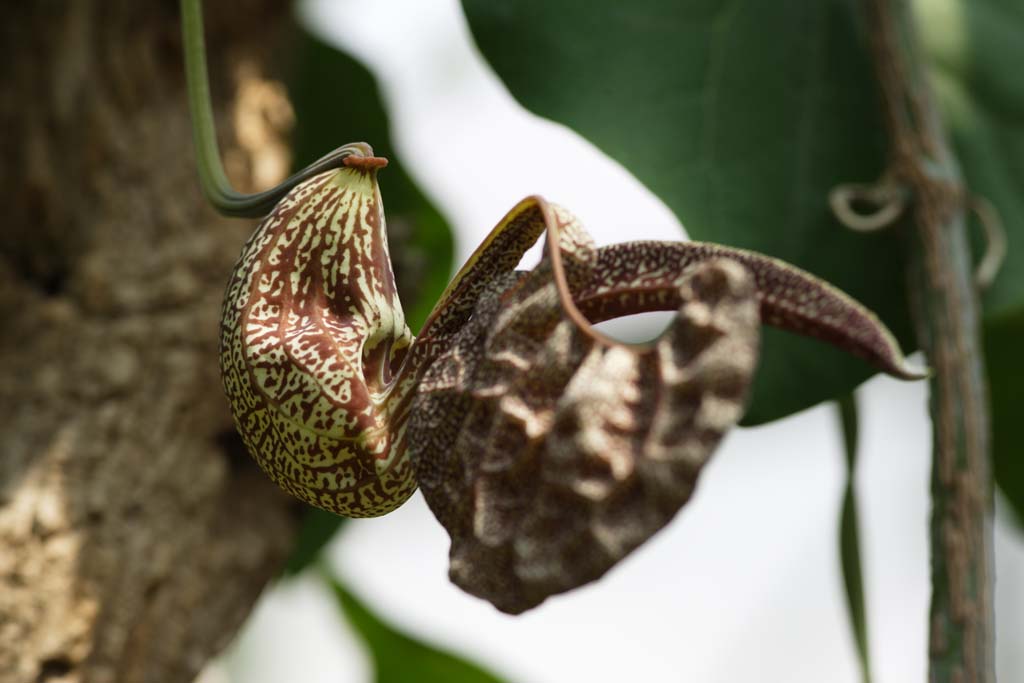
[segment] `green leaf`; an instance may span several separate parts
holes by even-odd
[[[390,248],[399,291],[410,327],[418,331],[451,276],[454,248],[451,232],[445,220],[407,174],[391,138],[389,120],[375,77],[360,63],[300,28],[295,52],[291,78],[288,85],[297,120],[294,142],[295,166],[301,167],[315,160],[333,148],[351,141],[365,141],[372,145],[376,154],[389,158],[389,166],[380,172],[379,178],[388,226]]]
[[[376,615],[338,580],[325,573],[325,578],[330,584],[339,603],[350,623],[365,641],[370,650],[375,666],[377,683],[500,683],[501,679],[477,665],[463,658],[422,642],[403,633]]]
[[[530,110],[570,125],[628,168],[675,211],[693,238],[753,249],[790,261],[839,286],[877,312],[907,348],[910,338],[900,241],[895,234],[862,235],[849,232],[832,217],[827,204],[828,191],[840,182],[873,180],[883,170],[885,140],[856,5],[852,0],[799,0],[784,3],[743,0],[640,0],[628,4],[609,0],[564,2],[463,0],[471,28],[483,52],[516,97]],[[866,364],[815,342],[769,329],[746,423],[757,423],[778,418],[849,391],[873,372]]]
[[[438,211],[411,180],[393,146],[387,113],[374,76],[360,63],[297,26],[288,89],[296,114],[297,123],[293,144],[296,168],[301,168],[337,146],[352,141],[369,141],[377,154],[389,158],[389,166],[380,173],[381,190],[388,222],[390,247],[399,291],[410,327],[418,330],[450,278],[454,248],[450,229]],[[310,510],[305,516],[292,554],[285,568],[285,575],[298,573],[317,559],[321,550],[345,520],[341,517],[317,510]]]
[[[301,523],[292,551],[287,561],[283,572],[284,576],[291,576],[299,573],[307,567],[316,562],[322,550],[347,519],[329,512],[315,508],[309,508],[306,512]]]
[[[916,0],[922,41],[932,65],[931,78],[970,191],[989,200],[999,212],[1008,242],[1007,258],[997,279],[984,295],[984,340],[992,403],[993,451],[995,478],[1009,499],[1019,519],[1024,521],[1024,424],[1020,417],[1024,396],[1024,198],[1024,81],[1019,74],[1024,58],[1024,4],[1016,0]],[[984,253],[981,227],[974,226],[975,254]]]
[[[842,428],[847,478],[840,520],[840,557],[848,610],[861,669],[861,678],[864,683],[871,682],[870,663],[859,535],[859,519],[856,502],[855,477],[858,441],[858,413],[855,395],[849,394],[840,398],[837,404]]]
[[[854,0],[796,0],[782,4],[741,0],[663,0],[566,2],[462,0],[472,29],[483,53],[525,107],[573,127],[629,169],[675,211],[694,238],[755,249],[792,262],[841,287],[880,315],[907,350],[913,347],[905,305],[903,249],[895,233],[869,236],[848,233],[834,221],[825,204],[829,188],[844,181],[869,181],[883,171],[885,142],[861,21]],[[1024,520],[1024,422],[1018,418],[1024,386],[1024,328],[1024,81],[1018,76],[1024,60],[1024,5],[1017,0],[916,0],[915,5],[940,102],[970,188],[996,205],[1008,234],[1009,252],[1002,273],[985,296],[985,344],[992,394],[996,479]],[[815,342],[768,328],[762,360],[745,424],[772,420],[847,392],[873,372],[860,362]]]
[[[989,321],[985,326],[985,345],[986,361],[989,369],[993,435],[993,461],[995,479],[1011,505],[1020,526],[1024,529],[1024,445],[1024,427],[1021,423],[1021,408],[1024,404],[1024,360],[1020,357],[1024,346],[1024,316],[1018,315]]]

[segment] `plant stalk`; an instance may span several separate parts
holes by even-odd
[[[933,424],[932,513],[931,523],[932,597],[929,621],[929,682],[934,683],[990,683],[995,681],[992,590],[992,505],[989,418],[979,322],[979,308],[967,238],[961,175],[928,86],[923,59],[916,38],[907,0],[865,0],[872,56],[881,91],[882,107],[891,145],[890,172],[913,196],[909,265],[911,309],[915,319],[918,341],[935,373],[930,381],[930,410]]]
[[[253,194],[241,194],[231,186],[223,166],[217,141],[208,75],[201,0],[180,0],[187,91],[193,131],[193,138],[201,187],[205,197],[224,216],[260,218],[268,214],[285,195],[302,182],[318,174],[344,165],[344,159],[351,155],[372,157],[372,148],[365,143],[353,143],[338,148],[285,180],[273,188]]]

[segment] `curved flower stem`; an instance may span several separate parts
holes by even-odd
[[[909,259],[911,303],[920,343],[933,370],[930,405],[933,424],[932,517],[932,598],[929,627],[929,680],[933,683],[991,683],[994,679],[992,580],[992,511],[989,419],[979,323],[979,309],[966,233],[960,171],[948,143],[928,87],[923,61],[916,42],[907,0],[865,0],[872,54],[881,91],[883,113],[891,144],[891,173],[913,193],[913,228]]]
[[[319,173],[342,166],[345,158],[352,155],[373,157],[372,149],[365,143],[353,143],[338,148],[269,190],[253,194],[239,193],[231,186],[223,167],[217,142],[208,80],[201,0],[181,0],[182,27],[187,87],[197,164],[203,193],[213,206],[224,215],[238,217],[263,217],[296,185]]]

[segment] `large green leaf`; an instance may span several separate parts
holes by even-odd
[[[526,0],[510,3],[463,0],[471,28],[483,52],[516,97],[529,109],[573,127],[627,167],[675,211],[693,237],[758,250],[794,263],[840,286],[879,313],[906,346],[910,337],[904,297],[901,244],[894,234],[865,236],[845,230],[831,215],[826,201],[829,190],[839,182],[872,180],[884,166],[884,134],[877,112],[875,89],[854,4],[846,0],[798,0],[783,3],[748,0],[640,0],[628,3],[605,0],[554,2]],[[780,417],[849,391],[873,371],[865,365],[817,342],[770,330],[765,336],[763,359],[746,421],[753,424]]]
[[[483,53],[516,96],[528,109],[571,126],[631,170],[678,214],[692,237],[760,250],[795,263],[840,286],[880,314],[907,349],[913,347],[904,303],[902,246],[895,234],[866,236],[848,233],[835,222],[826,206],[827,191],[839,182],[872,179],[883,170],[885,141],[857,3],[850,0],[796,0],[782,4],[749,0],[639,0],[635,2],[518,0],[514,3],[462,0],[472,29]],[[993,202],[1002,216],[1011,244],[1006,265],[985,299],[986,352],[992,387],[996,476],[1020,516],[1024,513],[1024,422],[1017,418],[1024,388],[1024,184],[1024,81],[1019,76],[1024,57],[1024,3],[1019,0],[918,0],[915,4],[943,109],[970,187]],[[746,424],[764,422],[842,394],[872,372],[862,364],[816,342],[767,329],[763,358]]]
[[[288,86],[297,121],[293,144],[296,168],[301,168],[337,146],[356,140],[370,142],[376,154],[389,158],[389,166],[379,174],[397,283],[410,327],[419,329],[450,277],[454,247],[450,230],[445,220],[409,177],[392,142],[387,114],[374,76],[359,62],[300,28],[296,28],[295,49]],[[297,573],[315,560],[344,519],[326,512],[311,510],[307,515],[286,569],[287,574]]]
[[[1024,396],[1024,183],[1024,81],[1019,73],[1024,61],[1024,2],[1017,0],[919,0],[915,3],[923,42],[931,62],[933,83],[971,191],[988,199],[997,208],[1008,237],[1007,260],[992,287],[985,294],[985,349],[992,397],[993,451],[996,478],[1020,520],[1024,521],[1024,420],[1020,420]],[[975,233],[978,254],[984,247],[979,228]]]
[[[500,683],[501,679],[475,664],[404,634],[377,616],[337,579],[327,577],[338,600],[350,623],[365,640],[371,652],[376,672],[375,683]]]

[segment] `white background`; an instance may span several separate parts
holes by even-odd
[[[447,539],[419,496],[389,517],[351,522],[328,550],[332,567],[379,613],[416,636],[470,655],[514,682],[535,683],[651,681],[856,683],[859,675],[842,592],[836,534],[845,471],[837,422],[830,406],[823,406],[767,427],[732,432],[703,474],[696,494],[672,524],[600,581],[555,599],[520,617],[508,617],[447,583]],[[456,0],[306,0],[300,14],[324,38],[359,56],[377,74],[392,112],[392,128],[405,165],[450,220],[457,234],[456,263],[462,263],[498,219],[522,197],[536,192],[573,210],[600,243],[642,238],[681,239],[684,233],[676,218],[635,179],[569,130],[528,114],[516,104],[475,51]],[[930,436],[924,383],[903,383],[876,377],[858,392],[862,415],[861,461],[857,477],[873,671],[877,683],[923,682],[926,678],[926,623],[929,588],[927,534]],[[249,683],[359,683],[373,681],[370,660],[336,609],[332,596],[310,575],[269,589],[227,657],[206,672],[205,679]],[[1024,681],[1024,541],[1000,513],[996,525],[998,668],[1001,682]],[[382,174],[382,194],[387,202],[387,173]]]

